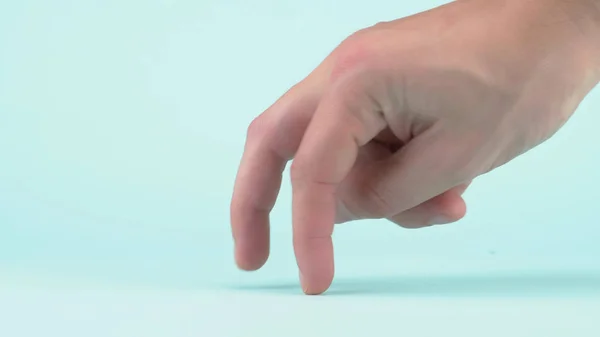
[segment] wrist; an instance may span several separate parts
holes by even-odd
[[[585,93],[600,82],[600,0],[532,0],[525,2],[521,0],[506,0],[518,7],[526,8],[524,12],[532,16],[534,25],[539,31],[540,36],[544,36],[550,41],[549,45],[554,45],[553,53],[556,53],[556,58],[559,62],[568,65],[566,71],[571,72],[581,84],[581,88]],[[559,70],[563,67],[558,66]]]
[[[574,39],[576,39],[584,52],[590,54],[591,67],[594,67],[600,77],[600,0],[541,0],[542,2],[547,1],[556,1],[557,8],[564,17],[566,22],[574,31]]]
[[[514,27],[511,33],[522,53],[517,53],[518,64],[525,64],[532,70],[528,72],[526,68],[518,68],[531,78],[527,81],[538,81],[545,84],[540,86],[548,95],[555,98],[553,106],[561,106],[559,114],[563,118],[570,115],[584,98],[600,81],[600,0],[498,0],[504,5]]]

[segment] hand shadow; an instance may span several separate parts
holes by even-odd
[[[336,280],[325,294],[330,295],[349,295],[416,296],[449,297],[470,296],[526,297],[531,296],[581,296],[600,295],[600,272],[594,273],[528,273],[514,272],[499,274],[463,274],[420,276],[403,276],[379,278],[367,278],[345,279]],[[288,283],[241,285],[230,287],[236,290],[284,294],[301,294],[300,286],[298,282]]]

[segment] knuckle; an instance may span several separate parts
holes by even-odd
[[[369,31],[364,30],[355,33],[346,39],[335,51],[335,60],[331,75],[331,80],[334,81],[347,74],[369,70],[374,64],[375,57],[376,57],[374,45],[370,36],[371,35]]]
[[[466,158],[463,160],[455,160],[445,169],[446,173],[446,180],[448,180],[447,184],[452,185],[459,184],[472,178],[472,172],[474,172],[474,169],[471,158]]]
[[[293,185],[294,184],[295,184],[306,179],[307,174],[306,165],[302,159],[301,158],[297,158],[292,161],[292,163],[290,167],[290,177]]]
[[[385,29],[389,27],[392,23],[393,22],[387,21],[381,21],[379,22],[378,22],[371,27],[374,29]]]
[[[473,165],[468,161],[454,161],[451,165],[446,165],[443,171],[440,175],[444,180],[444,186],[454,186],[459,185],[475,177]]]
[[[334,181],[324,179],[319,175],[315,169],[316,164],[314,160],[304,159],[295,159],[292,163],[290,169],[290,176],[293,188],[302,187],[310,187],[317,188],[320,190],[335,190],[337,185]]]
[[[441,170],[440,175],[446,179],[451,186],[458,186],[473,179],[482,173],[488,162],[492,152],[482,137],[475,133],[466,131],[454,134],[444,142],[437,143],[438,151],[434,152],[437,160],[441,165],[439,166]]]
[[[362,192],[363,198],[364,196],[363,203],[364,210],[370,218],[388,218],[394,215],[394,208],[390,202],[389,193],[386,188],[380,186],[376,186],[372,184],[367,184]]]
[[[254,143],[263,138],[266,133],[267,123],[266,125],[265,119],[263,115],[259,115],[258,117],[254,118],[247,128],[247,143]]]
[[[462,151],[456,154],[456,156],[450,167],[449,172],[451,182],[455,185],[459,185],[472,180],[481,174],[485,171],[489,161],[488,157],[493,158],[489,156],[487,151],[478,151],[475,150],[471,151]]]

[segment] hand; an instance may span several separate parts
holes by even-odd
[[[474,178],[502,165],[544,141],[562,126],[587,94],[598,83],[599,71],[597,49],[586,30],[592,25],[577,25],[567,7],[544,1],[459,1],[404,19],[380,24],[354,34],[333,51],[315,71],[289,91],[251,124],[231,206],[232,225],[238,266],[246,270],[259,269],[269,255],[269,213],[275,204],[285,164],[294,157],[292,167],[294,247],[303,289],[308,295],[326,291],[333,279],[334,267],[331,235],[335,224],[358,219],[384,218],[408,228],[455,222],[464,216],[467,206],[460,195]]]

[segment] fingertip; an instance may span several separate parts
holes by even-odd
[[[430,224],[433,225],[447,224],[456,222],[462,219],[466,214],[467,208],[466,203],[462,197],[460,193],[446,193],[443,197],[438,199],[438,210],[437,214],[431,219]]]
[[[237,266],[240,270],[247,271],[255,271],[263,267],[268,259],[268,253],[266,254],[256,255],[249,258],[248,256],[240,253],[236,249],[235,257],[235,261]]]
[[[333,279],[334,271],[334,253],[332,237],[334,226],[336,208],[335,189],[333,185],[315,184],[309,184],[310,189],[305,185],[296,186],[294,190],[293,209],[293,224],[294,228],[293,243],[296,258],[300,272],[300,280],[303,292],[308,295],[319,295],[328,289]]]
[[[325,238],[301,239],[297,239],[294,245],[299,269],[299,274],[300,282],[303,292],[308,295],[319,295],[326,291],[330,286],[333,280],[335,271],[332,240],[330,236]]]
[[[445,206],[445,216],[452,222],[460,220],[465,216],[467,211],[467,207],[466,203],[463,198],[460,194],[450,194]]]
[[[314,296],[322,295],[328,288],[328,287],[323,289],[313,288],[303,288],[303,291],[305,295]]]
[[[270,253],[269,250],[269,243],[267,238],[266,242],[248,242],[248,240],[241,240],[235,243],[234,254],[235,263],[240,270],[247,271],[254,271],[260,269],[267,261]]]
[[[324,278],[313,280],[308,279],[303,276],[302,272],[300,272],[300,282],[302,290],[305,295],[320,295],[327,291],[331,285],[333,278],[333,274],[328,278]]]

